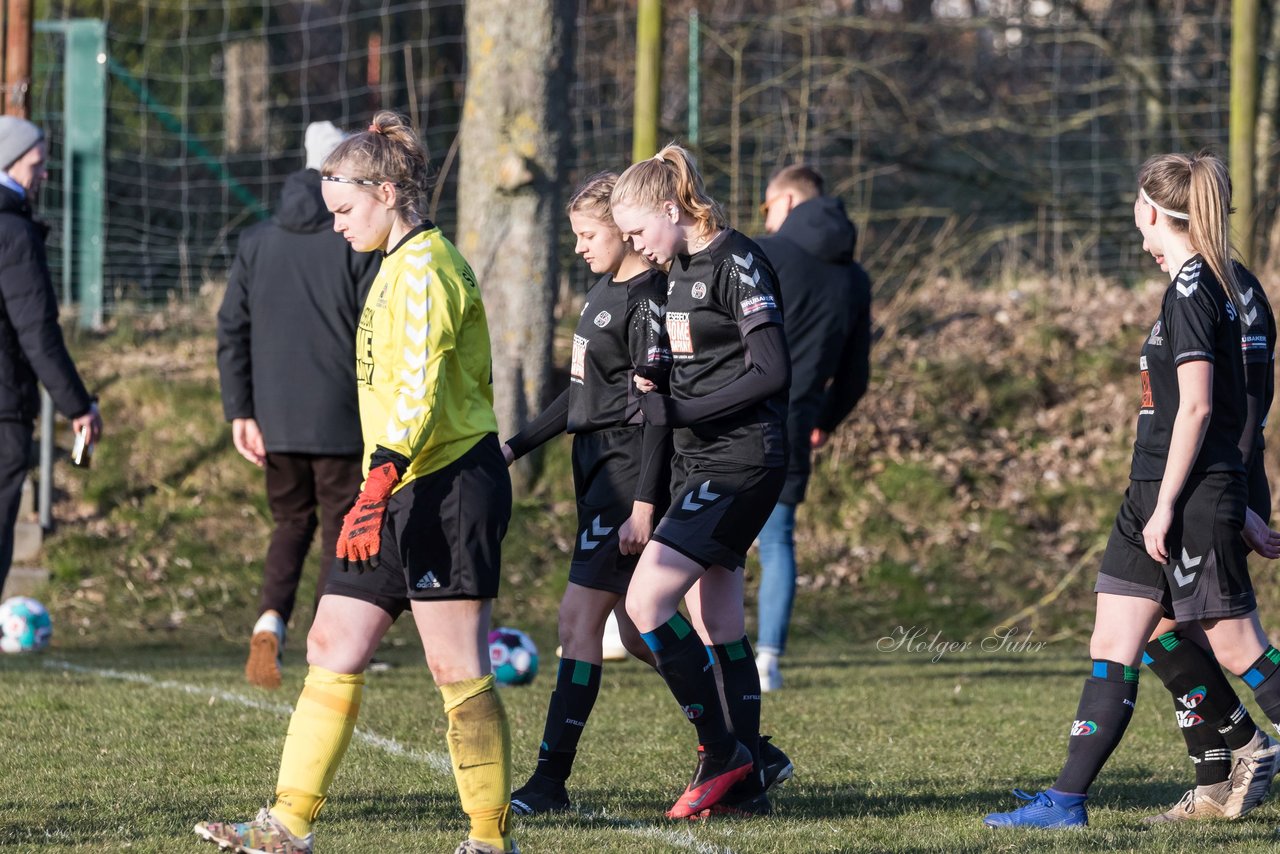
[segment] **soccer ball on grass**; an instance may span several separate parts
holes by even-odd
[[[41,603],[29,597],[15,596],[0,604],[0,650],[6,653],[22,653],[40,651],[48,646],[52,633],[52,626],[49,613]]]
[[[536,675],[538,667],[538,651],[532,640],[523,632],[516,629],[503,627],[494,629],[489,634],[489,652],[492,669],[496,679],[500,683],[510,685],[518,685],[530,683]]]

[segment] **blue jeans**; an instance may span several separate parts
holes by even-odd
[[[785,650],[796,585],[796,565],[794,551],[794,535],[796,504],[778,503],[759,534],[758,541],[762,574],[759,590],[757,651],[781,655]]]

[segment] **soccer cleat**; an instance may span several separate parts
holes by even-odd
[[[763,788],[767,791],[793,777],[794,773],[794,765],[784,752],[771,743],[771,736],[761,735],[759,743],[759,757],[762,770]]]
[[[1260,804],[1267,796],[1275,774],[1277,762],[1280,757],[1280,743],[1259,730],[1250,743],[1235,753],[1233,767],[1230,779],[1232,788],[1224,806],[1224,815],[1228,818],[1236,818],[1244,815]]]
[[[698,748],[698,764],[693,777],[686,790],[665,815],[671,819],[685,819],[694,817],[723,800],[735,783],[747,777],[753,769],[753,758],[748,748],[739,742],[735,742],[735,751],[728,759],[718,760],[710,758],[701,744]]]
[[[562,812],[570,809],[570,800],[563,782],[552,780],[535,772],[525,785],[513,792],[511,798],[511,808],[514,813],[524,816],[529,816],[554,812]]]
[[[783,682],[780,672],[778,655],[771,653],[762,652],[756,655],[756,665],[762,692],[771,692],[781,690]]]
[[[1084,798],[1079,796],[1079,802],[1071,805],[1065,805],[1055,802],[1054,797],[1047,791],[1032,795],[1015,788],[1014,795],[1030,803],[1009,812],[988,814],[982,822],[988,827],[1035,827],[1047,829],[1083,827],[1088,825],[1087,813],[1084,804]]]
[[[244,823],[202,822],[195,826],[194,831],[199,837],[235,854],[313,854],[313,835],[309,834],[302,839],[294,836],[264,807],[253,821]]]
[[[505,849],[482,842],[469,838],[460,843],[453,854],[519,854],[518,845],[512,840],[510,849]]]
[[[1223,783],[1196,787],[1186,792],[1178,803],[1163,813],[1143,818],[1143,824],[1154,824],[1198,820],[1226,819],[1225,808],[1225,795],[1230,793],[1229,781]]]
[[[766,792],[761,792],[738,799],[733,798],[732,793],[723,800],[697,814],[695,818],[706,819],[712,816],[729,816],[745,818],[769,816],[773,810]]]
[[[250,685],[270,689],[280,688],[281,682],[282,662],[281,658],[285,637],[285,626],[279,614],[274,611],[268,610],[261,615],[255,624],[251,638],[249,656],[245,666],[245,676]]]

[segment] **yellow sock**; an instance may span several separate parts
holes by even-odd
[[[470,838],[507,850],[511,847],[508,825],[511,785],[511,743],[509,726],[501,700],[496,690],[492,674],[480,678],[465,680],[440,686],[448,721],[447,739],[462,807],[471,820]]]
[[[312,823],[324,805],[331,782],[351,739],[359,709],[365,678],[363,674],[338,674],[313,665],[308,670],[303,689],[291,718],[282,755],[276,791],[276,801],[270,812],[293,834],[300,837],[310,833]]]

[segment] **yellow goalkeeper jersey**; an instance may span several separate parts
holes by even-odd
[[[383,259],[379,272],[370,289],[358,324],[356,350],[359,404],[364,444],[364,468],[367,475],[371,453],[380,445],[411,460],[396,489],[457,460],[484,435],[498,431],[493,406],[491,349],[486,317],[475,277],[467,262],[436,226],[420,226]]]

